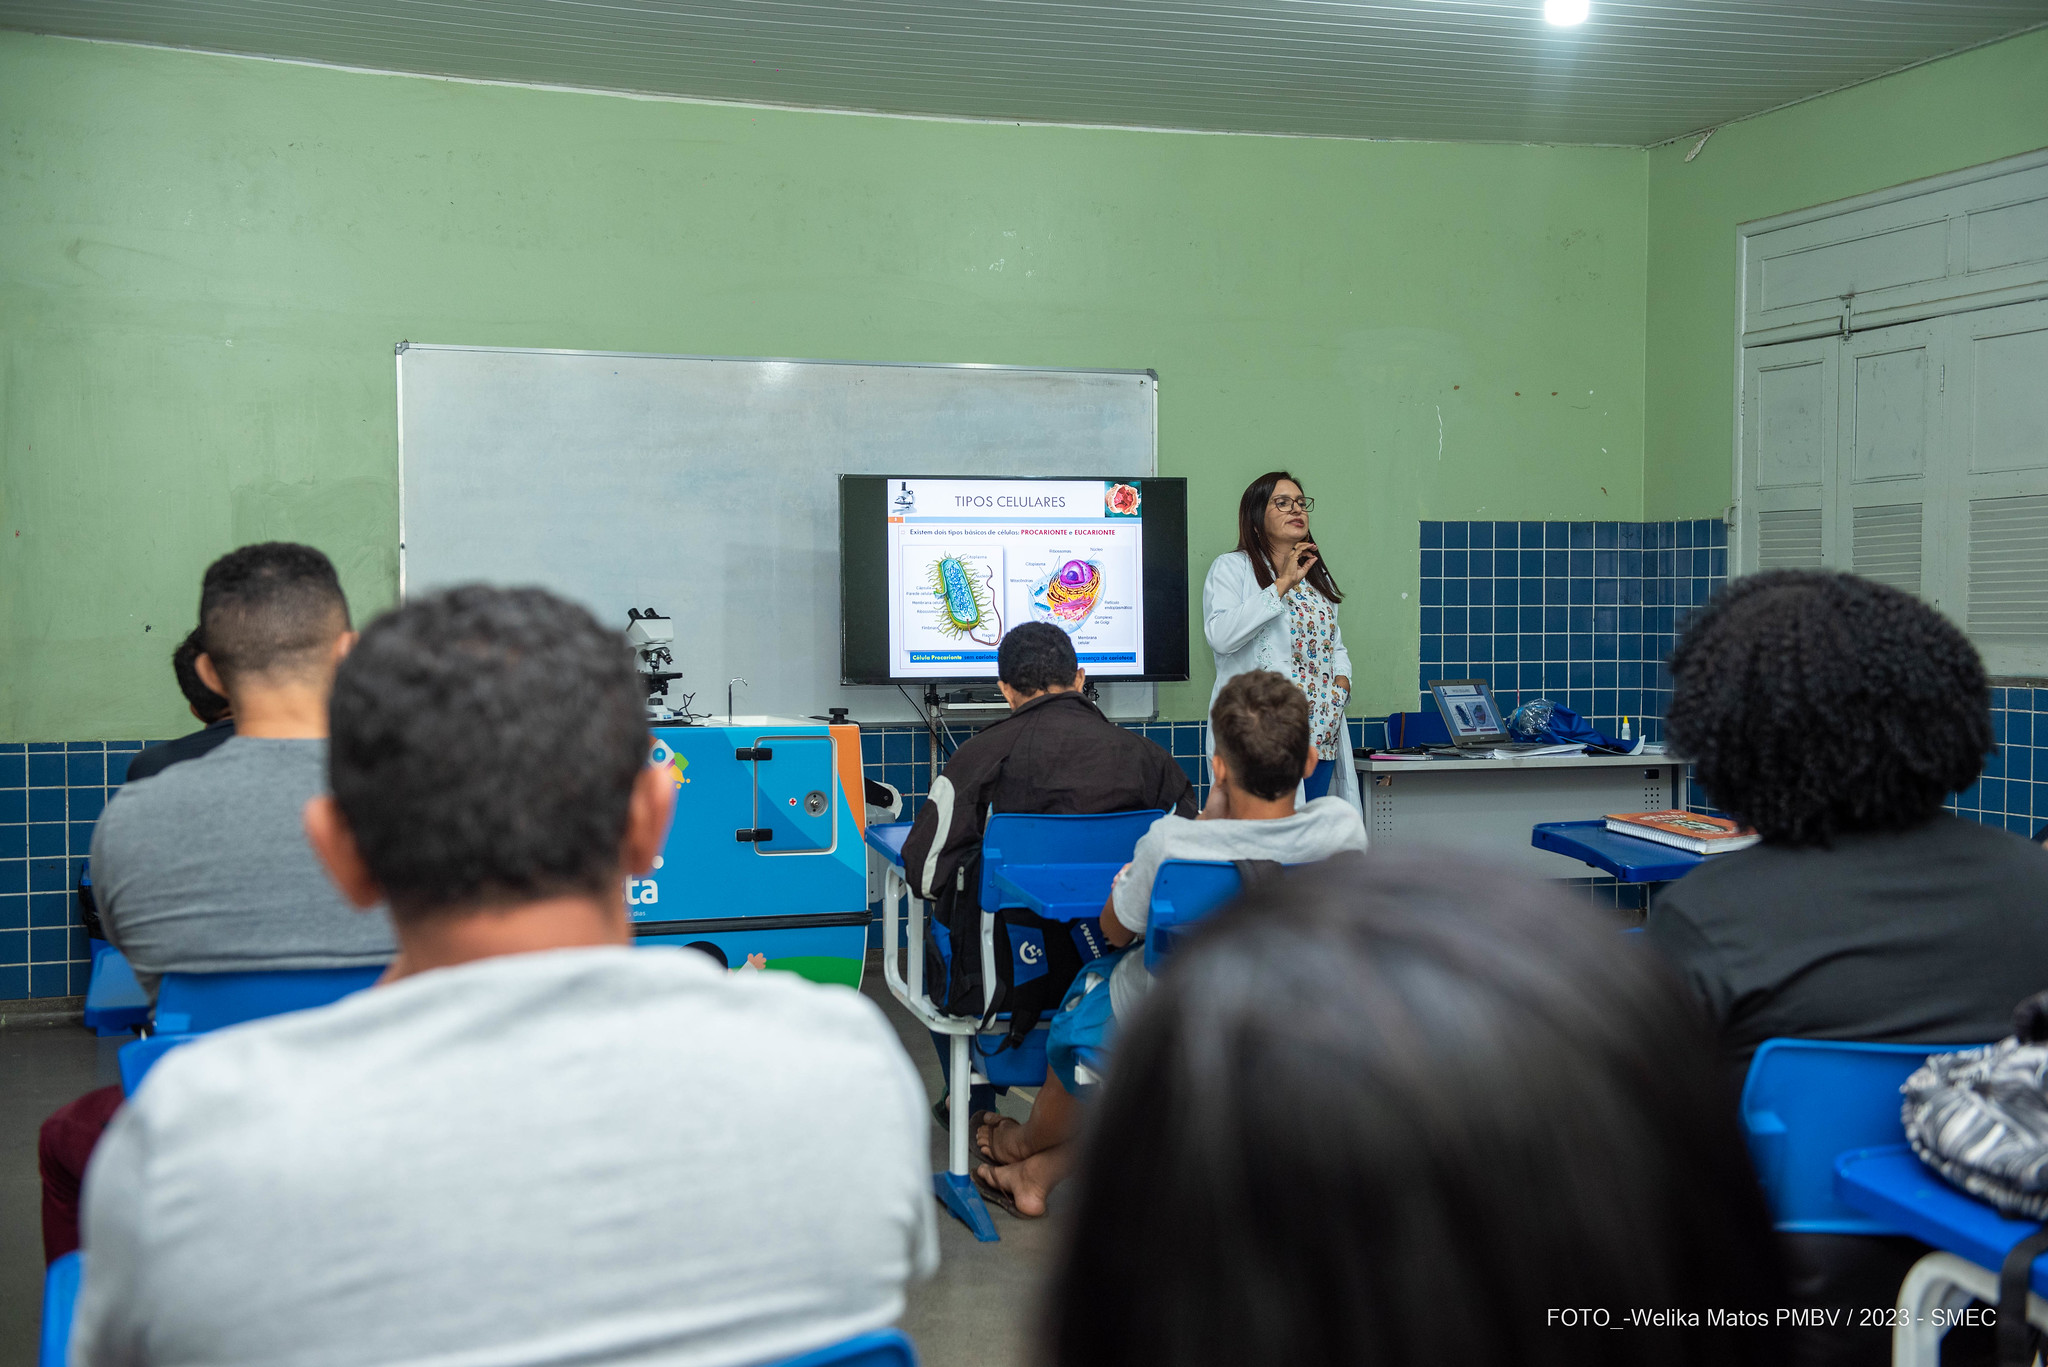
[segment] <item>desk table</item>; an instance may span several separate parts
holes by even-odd
[[[1094,919],[1100,915],[1122,863],[1101,864],[1035,865],[1008,865],[994,880],[1002,892],[1045,920],[1069,922]]]
[[[1974,1299],[1996,1305],[2000,1288],[2000,1270],[2011,1249],[2041,1228],[2039,1222],[2005,1217],[1994,1208],[1952,1186],[1918,1160],[1908,1145],[1847,1151],[1836,1158],[1835,1192],[1843,1203],[1885,1221],[1940,1250],[1922,1257],[1910,1270],[1898,1293],[1892,1360],[1896,1367],[1939,1367],[1941,1338],[1954,1322],[1953,1314]],[[2026,1318],[2037,1328],[2048,1329],[2048,1255],[2043,1255],[2030,1266]]]
[[[1534,877],[1579,880],[1591,872],[1581,860],[1531,846],[1531,829],[1539,823],[1592,820],[1613,812],[1654,811],[1677,807],[1684,762],[1661,754],[1536,756],[1501,759],[1422,758],[1390,760],[1361,757],[1356,760],[1368,832],[1375,847],[1427,846],[1481,858]]]
[[[903,848],[914,825],[913,821],[904,820],[888,823],[869,824],[864,833],[865,843],[883,855],[886,861],[900,869],[903,863]]]
[[[1657,842],[1608,830],[1603,820],[1541,823],[1533,827],[1531,844],[1535,847],[1568,856],[1605,871],[1622,883],[1668,882],[1684,876],[1706,861],[1706,856],[1667,846]]]

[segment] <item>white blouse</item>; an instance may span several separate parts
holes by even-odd
[[[1294,679],[1295,669],[1289,608],[1272,584],[1260,588],[1248,554],[1235,550],[1215,559],[1205,581],[1203,607],[1205,637],[1215,654],[1216,678],[1210,705],[1228,679],[1250,670],[1265,669]],[[1329,793],[1360,809],[1348,725],[1338,725],[1336,753],[1323,756],[1337,762]],[[1307,692],[1312,688],[1327,690],[1336,676],[1353,677],[1350,658],[1337,629],[1318,680],[1294,680]],[[1315,592],[1304,584],[1298,591]]]

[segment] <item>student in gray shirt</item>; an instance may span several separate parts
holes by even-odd
[[[1113,945],[1132,946],[1148,925],[1152,886],[1161,864],[1168,860],[1265,860],[1285,864],[1315,863],[1345,850],[1365,851],[1368,839],[1359,812],[1340,797],[1323,797],[1297,807],[1298,784],[1320,761],[1310,738],[1310,707],[1303,692],[1282,674],[1256,670],[1237,675],[1220,690],[1212,708],[1212,783],[1208,803],[1198,818],[1163,815],[1138,842],[1132,861],[1119,872],[1101,917],[1103,932]],[[1064,1176],[1071,1160],[1071,1139],[1081,1119],[1079,1102],[1050,1071],[1025,1123],[984,1111],[977,1119],[977,1145],[987,1161],[973,1175],[983,1194],[1019,1216],[1043,1215],[1046,1194]],[[1140,951],[1132,950],[1115,962],[1107,984],[1117,1022],[1126,1021],[1151,983]]]
[[[208,567],[202,590],[199,631],[205,648],[193,664],[203,683],[229,697],[236,733],[210,753],[120,789],[97,823],[91,853],[96,898],[108,939],[127,956],[141,985],[153,996],[162,973],[347,967],[388,962],[394,948],[383,913],[360,914],[339,897],[302,834],[301,813],[307,802],[325,789],[327,706],[335,668],[354,640],[347,604],[332,563],[314,547],[267,542],[236,550]]]
[[[287,542],[242,546],[211,564],[203,578],[195,673],[207,687],[226,696],[237,726],[230,738],[209,752],[123,786],[101,815],[94,832],[91,864],[103,932],[128,958],[142,987],[153,997],[165,972],[331,968],[385,963],[395,950],[383,912],[359,913],[334,892],[305,839],[300,818],[307,801],[324,791],[328,696],[336,664],[353,641],[348,606],[332,563],[316,548]],[[45,1254],[52,1260],[76,1247],[79,1187],[94,1146],[122,1097],[119,1087],[107,1087],[71,1101],[47,1118],[39,1135]]]
[[[224,1029],[168,1054],[112,1125],[87,1177],[85,1278],[71,1353],[77,1367],[609,1364],[731,1367],[772,1361],[886,1325],[902,1312],[904,1282],[936,1264],[923,1088],[881,1012],[860,994],[778,973],[731,974],[686,949],[633,948],[622,882],[650,868],[669,824],[676,788],[650,765],[643,688],[622,638],[545,591],[470,587],[416,600],[371,626],[339,672],[332,701],[331,794],[309,804],[306,831],[337,884],[355,906],[389,903],[400,951],[384,983],[330,1007]]]

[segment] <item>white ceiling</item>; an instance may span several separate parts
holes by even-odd
[[[1593,0],[1593,19],[1568,31],[1544,24],[1539,0],[1093,0],[303,0],[0,0],[0,27],[398,70],[755,102],[946,116],[1390,138],[1649,145],[2047,22],[2048,0]]]

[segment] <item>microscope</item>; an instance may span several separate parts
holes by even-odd
[[[674,663],[672,651],[674,636],[673,621],[649,609],[629,609],[629,624],[626,630],[626,640],[635,653],[637,665],[647,691],[647,708],[650,719],[688,725],[694,720],[688,709],[694,694],[670,695],[670,685],[683,675],[667,667]]]

